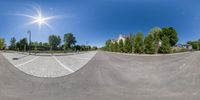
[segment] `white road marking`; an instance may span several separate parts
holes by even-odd
[[[74,71],[66,66],[62,63],[54,56],[52,56],[60,65],[72,73],[74,72]]]
[[[36,57],[28,61],[21,64],[15,65],[16,67],[20,67],[21,66],[29,63],[39,58],[39,57],[40,56]]]

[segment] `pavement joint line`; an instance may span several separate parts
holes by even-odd
[[[36,57],[28,61],[21,64],[15,65],[16,67],[20,67],[21,66],[29,63],[39,58],[39,57],[40,56]]]
[[[72,58],[79,59],[88,60],[89,58],[84,57],[80,58],[82,57],[70,57]]]
[[[66,66],[54,56],[52,56],[57,62],[59,64],[66,69],[72,73],[74,72],[74,71]]]

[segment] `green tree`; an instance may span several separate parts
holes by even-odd
[[[32,49],[36,52],[38,50],[38,46],[39,46],[38,42],[33,42],[31,43]]]
[[[39,42],[39,46],[42,47],[43,46],[42,42]]]
[[[148,34],[151,34],[152,35],[154,39],[155,49],[155,53],[158,53],[159,45],[160,40],[161,42],[161,38],[160,38],[162,33],[162,29],[158,27],[153,27],[155,28],[152,28]]]
[[[117,52],[119,51],[118,46],[118,42],[116,40],[114,43],[114,50],[112,51]]]
[[[138,32],[135,37],[134,42],[134,52],[137,53],[144,53],[144,48],[143,35],[142,33]]]
[[[123,40],[121,38],[119,41],[119,47],[118,45],[119,51],[119,52],[123,52],[124,50],[123,51],[124,45]]]
[[[49,45],[51,46],[51,50],[56,49],[57,49],[57,47],[61,44],[61,40],[60,36],[54,35],[50,35],[48,41],[49,39]]]
[[[50,47],[49,43],[46,42],[42,44],[45,49],[45,50],[49,50],[50,48]]]
[[[124,48],[124,52],[127,53],[131,53],[132,51],[131,38],[130,37],[126,37],[125,39]]]
[[[145,38],[144,42],[145,48],[144,52],[145,50],[145,53],[150,54],[154,54],[155,53],[155,49],[156,45],[155,47],[155,42],[152,34],[147,34],[149,35]]]
[[[98,50],[98,47],[97,46],[93,46],[92,49],[93,50]]]
[[[111,40],[107,40],[106,43],[105,47],[106,51],[110,51],[110,48]]]
[[[0,38],[0,50],[5,49],[5,39],[4,38]]]
[[[16,48],[17,46],[18,50],[23,51],[27,51],[28,47],[28,43],[27,38],[23,38],[18,42],[16,44]]]
[[[68,34],[64,34],[64,40],[63,38],[64,44],[64,49],[66,50],[67,49],[71,49],[72,47],[73,46],[74,46],[76,42],[77,42],[75,37],[74,37],[72,33],[66,33]]]
[[[162,28],[162,34],[160,36],[161,40],[163,38],[161,37],[167,36],[169,40],[170,44],[170,46],[174,46],[178,41],[178,38],[176,30],[172,27],[165,27],[167,28]]]
[[[109,50],[110,49],[109,51],[114,52],[114,44],[115,43],[111,42],[109,48],[110,46]]]
[[[159,49],[159,53],[166,53],[164,54],[169,53],[171,52],[170,42],[168,37],[167,36],[163,36],[162,39],[162,44],[160,48]]]
[[[134,45],[135,35],[130,34],[132,35],[130,35],[131,41],[131,48],[132,52],[131,50],[132,54],[134,51]]]
[[[12,37],[10,41],[10,44],[9,49],[11,50],[15,50],[16,48],[16,38],[14,37]]]

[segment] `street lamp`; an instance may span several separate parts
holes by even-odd
[[[31,53],[31,31],[29,30],[28,29],[27,34],[29,34],[29,56]]]

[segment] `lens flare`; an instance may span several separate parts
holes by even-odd
[[[34,12],[37,14],[34,16],[26,14],[17,14],[17,15],[26,17],[32,20],[32,21],[27,23],[27,25],[38,24],[38,25],[40,29],[42,25],[44,25],[50,28],[52,27],[48,24],[48,20],[49,21],[56,18],[58,16],[46,16],[48,17],[43,16],[41,8],[39,6],[38,8],[34,7]]]

